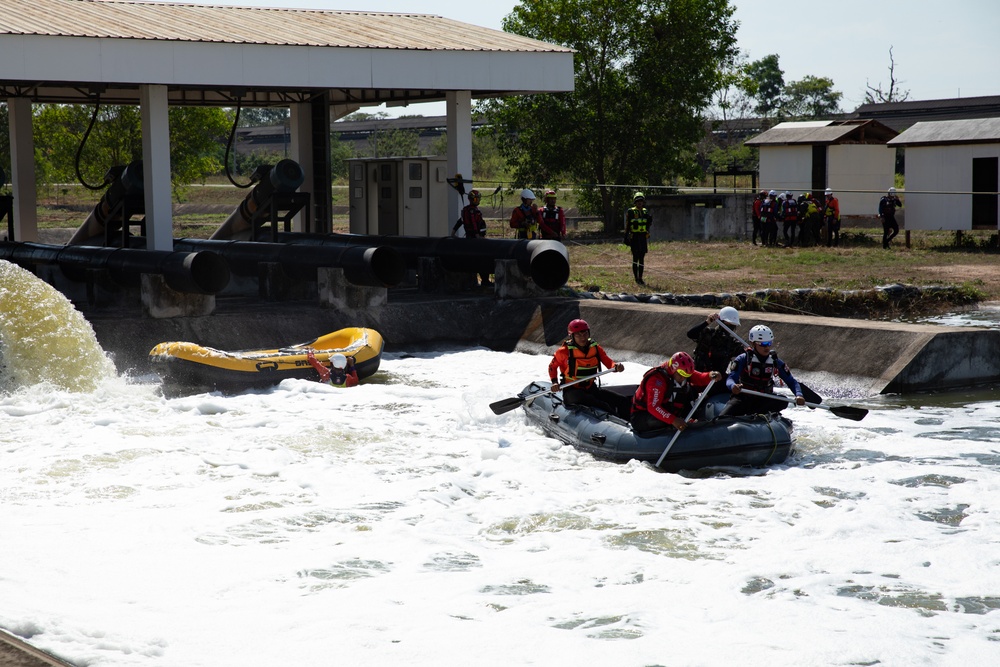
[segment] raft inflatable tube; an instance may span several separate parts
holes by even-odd
[[[369,377],[378,370],[384,345],[382,337],[376,330],[365,328],[345,328],[306,342],[276,349],[223,351],[189,342],[163,342],[155,346],[149,353],[149,360],[165,386],[172,389],[215,390],[230,392],[273,386],[288,378],[318,380],[317,371],[307,362],[307,351],[312,350],[317,360],[329,366],[329,357],[336,353],[354,357],[359,380]]]
[[[729,396],[723,395],[705,401],[705,412],[695,417],[703,420],[690,425],[680,434],[659,468],[669,472],[716,467],[763,467],[783,463],[793,450],[792,422],[778,414],[760,415],[711,419],[725,403]],[[545,434],[601,459],[621,463],[635,459],[655,465],[677,431],[671,427],[644,434],[635,433],[628,422],[602,410],[581,406],[567,407],[559,394],[546,393],[552,384],[547,381],[536,381],[525,388],[519,395],[524,398],[541,395],[523,406],[529,421],[539,426]],[[604,389],[623,395],[634,394],[634,386],[605,386]]]

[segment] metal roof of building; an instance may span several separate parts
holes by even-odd
[[[98,96],[106,104],[137,104],[142,85],[166,85],[171,105],[208,105],[285,106],[327,95],[338,116],[364,106],[443,100],[450,91],[470,91],[473,98],[574,90],[573,49],[432,15],[394,13],[220,6],[126,0],[1,0],[0,5],[0,100],[24,96],[37,103],[92,103]]]
[[[918,122],[895,138],[888,142],[890,146],[911,146],[949,144],[991,143],[1000,143],[1000,118]]]
[[[223,6],[144,2],[131,0],[4,0],[0,20],[0,34],[221,43],[391,49],[477,51],[566,52],[570,50],[563,47],[491,29],[463,23],[435,15]]]
[[[901,131],[918,122],[967,119],[972,118],[988,118],[1000,116],[1000,96],[982,96],[978,97],[952,98],[929,100],[912,100],[900,102],[862,104],[851,114],[851,118],[861,118],[877,120],[897,131]]]
[[[884,143],[896,135],[895,131],[874,120],[836,120],[832,121],[810,121],[781,123],[761,134],[746,141],[747,146],[779,145],[823,145],[857,143],[875,144]]]

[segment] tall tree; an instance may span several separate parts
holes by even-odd
[[[560,176],[579,184],[582,208],[602,214],[607,228],[619,220],[635,185],[660,185],[672,179],[690,177],[697,171],[693,147],[703,134],[703,114],[720,82],[720,71],[737,56],[733,9],[726,0],[523,0],[504,21],[505,31],[574,48],[575,88],[571,93],[525,96],[487,101],[481,107],[519,186],[553,184]]]
[[[910,94],[910,90],[901,90],[900,85],[902,81],[896,79],[895,70],[895,63],[893,55],[893,46],[889,47],[889,57],[890,61],[889,70],[889,85],[887,90],[883,91],[881,82],[874,88],[866,81],[865,103],[882,103],[899,102],[908,101]]]
[[[810,119],[818,119],[839,113],[839,102],[843,94],[833,90],[833,81],[825,77],[817,77],[809,75],[800,80],[789,83],[785,88],[781,113],[783,117]]]
[[[779,65],[779,55],[771,54],[749,64],[747,68],[747,76],[755,82],[754,96],[757,102],[755,110],[760,116],[771,117],[777,113],[781,105],[783,91],[785,87],[784,74]]]

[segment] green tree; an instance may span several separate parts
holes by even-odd
[[[771,117],[775,115],[781,106],[785,83],[783,77],[784,73],[779,66],[779,55],[771,54],[749,64],[746,71],[747,76],[754,82],[753,96],[756,100],[755,112],[764,117]]]
[[[582,209],[602,214],[607,229],[621,218],[635,184],[660,185],[671,179],[692,177],[698,170],[693,148],[704,132],[702,113],[720,82],[720,70],[737,56],[733,10],[727,0],[577,0],[523,0],[504,21],[505,31],[557,43],[574,49],[575,89],[570,93],[523,96],[489,101],[481,105],[518,187],[571,180],[578,185]]]
[[[800,80],[789,83],[785,88],[781,113],[783,117],[806,119],[818,119],[840,113],[839,102],[843,94],[833,90],[833,81],[825,77],[816,77],[809,75]]]
[[[479,128],[472,133],[472,164],[474,187],[480,187],[475,183],[488,183],[495,184],[506,178],[506,162],[501,154],[491,130],[487,128]],[[431,155],[447,155],[447,134],[443,133],[430,144],[429,151]]]
[[[139,106],[103,105],[99,107],[93,126],[94,107],[82,105],[44,104],[36,107],[33,120],[36,151],[36,168],[41,183],[81,181],[97,190],[103,188],[105,175],[111,167],[142,159],[141,119]],[[169,111],[170,153],[172,188],[175,198],[181,197],[186,186],[220,170],[222,166],[220,152],[231,126],[232,116],[223,109],[206,107],[171,107]]]
[[[285,107],[248,107],[240,110],[239,127],[262,127],[280,125],[284,124],[290,120],[290,110]]]

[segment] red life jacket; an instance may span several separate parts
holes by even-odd
[[[667,389],[667,394],[663,405],[668,406],[668,411],[678,415],[696,398],[692,395],[694,390],[689,381],[684,386],[678,385],[662,366],[657,366],[647,371],[644,375],[633,398],[633,412],[648,412],[647,395],[647,380],[658,374],[662,376],[665,381]]]

